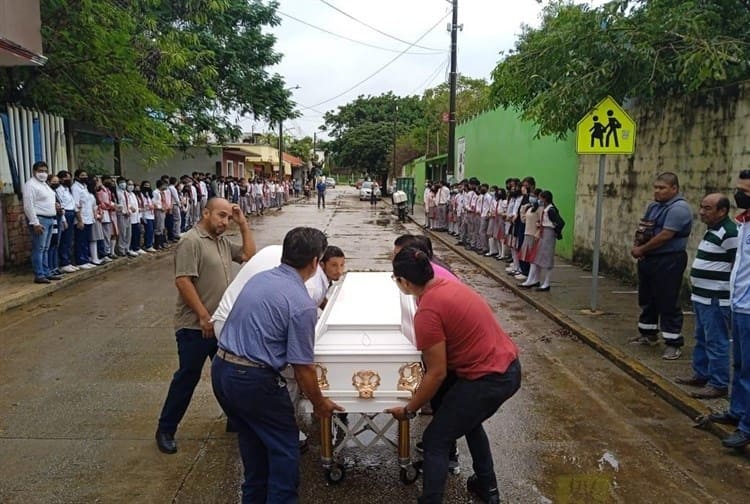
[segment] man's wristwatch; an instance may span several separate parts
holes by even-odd
[[[415,411],[410,411],[408,408],[408,406],[404,406],[404,414],[406,418],[410,420],[415,418],[417,416],[417,412]]]

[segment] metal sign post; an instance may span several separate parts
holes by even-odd
[[[633,154],[635,146],[635,139],[636,127],[635,123],[613,98],[608,97],[601,101],[587,114],[578,122],[576,134],[576,152],[581,155],[590,154],[599,154],[597,193],[592,265],[592,281],[590,310],[592,314],[597,313],[598,283],[601,240],[601,231],[603,216],[603,196],[605,180],[606,154]]]
[[[604,175],[606,156],[604,153],[599,156],[598,171],[598,179],[596,201],[596,206],[595,227],[593,249],[592,274],[591,302],[590,306],[591,312],[596,312],[597,308],[597,297],[598,287],[599,265],[600,248],[601,240],[601,232],[603,208],[602,207],[603,197]]]

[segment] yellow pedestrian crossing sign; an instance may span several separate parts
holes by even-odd
[[[576,134],[576,153],[581,154],[634,154],[636,130],[635,122],[631,118],[612,97],[608,96],[597,104],[591,111],[578,122]]]

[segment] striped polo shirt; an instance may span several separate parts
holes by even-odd
[[[692,288],[691,300],[698,303],[710,305],[713,299],[718,299],[720,306],[730,306],[730,278],[738,244],[738,232],[736,223],[727,217],[713,228],[709,227],[703,237],[698,247],[697,254],[691,268],[690,277]]]

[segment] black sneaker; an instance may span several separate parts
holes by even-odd
[[[481,485],[476,474],[474,474],[467,479],[467,489],[469,493],[473,494],[487,504],[499,504],[499,492],[497,487],[489,489]]]

